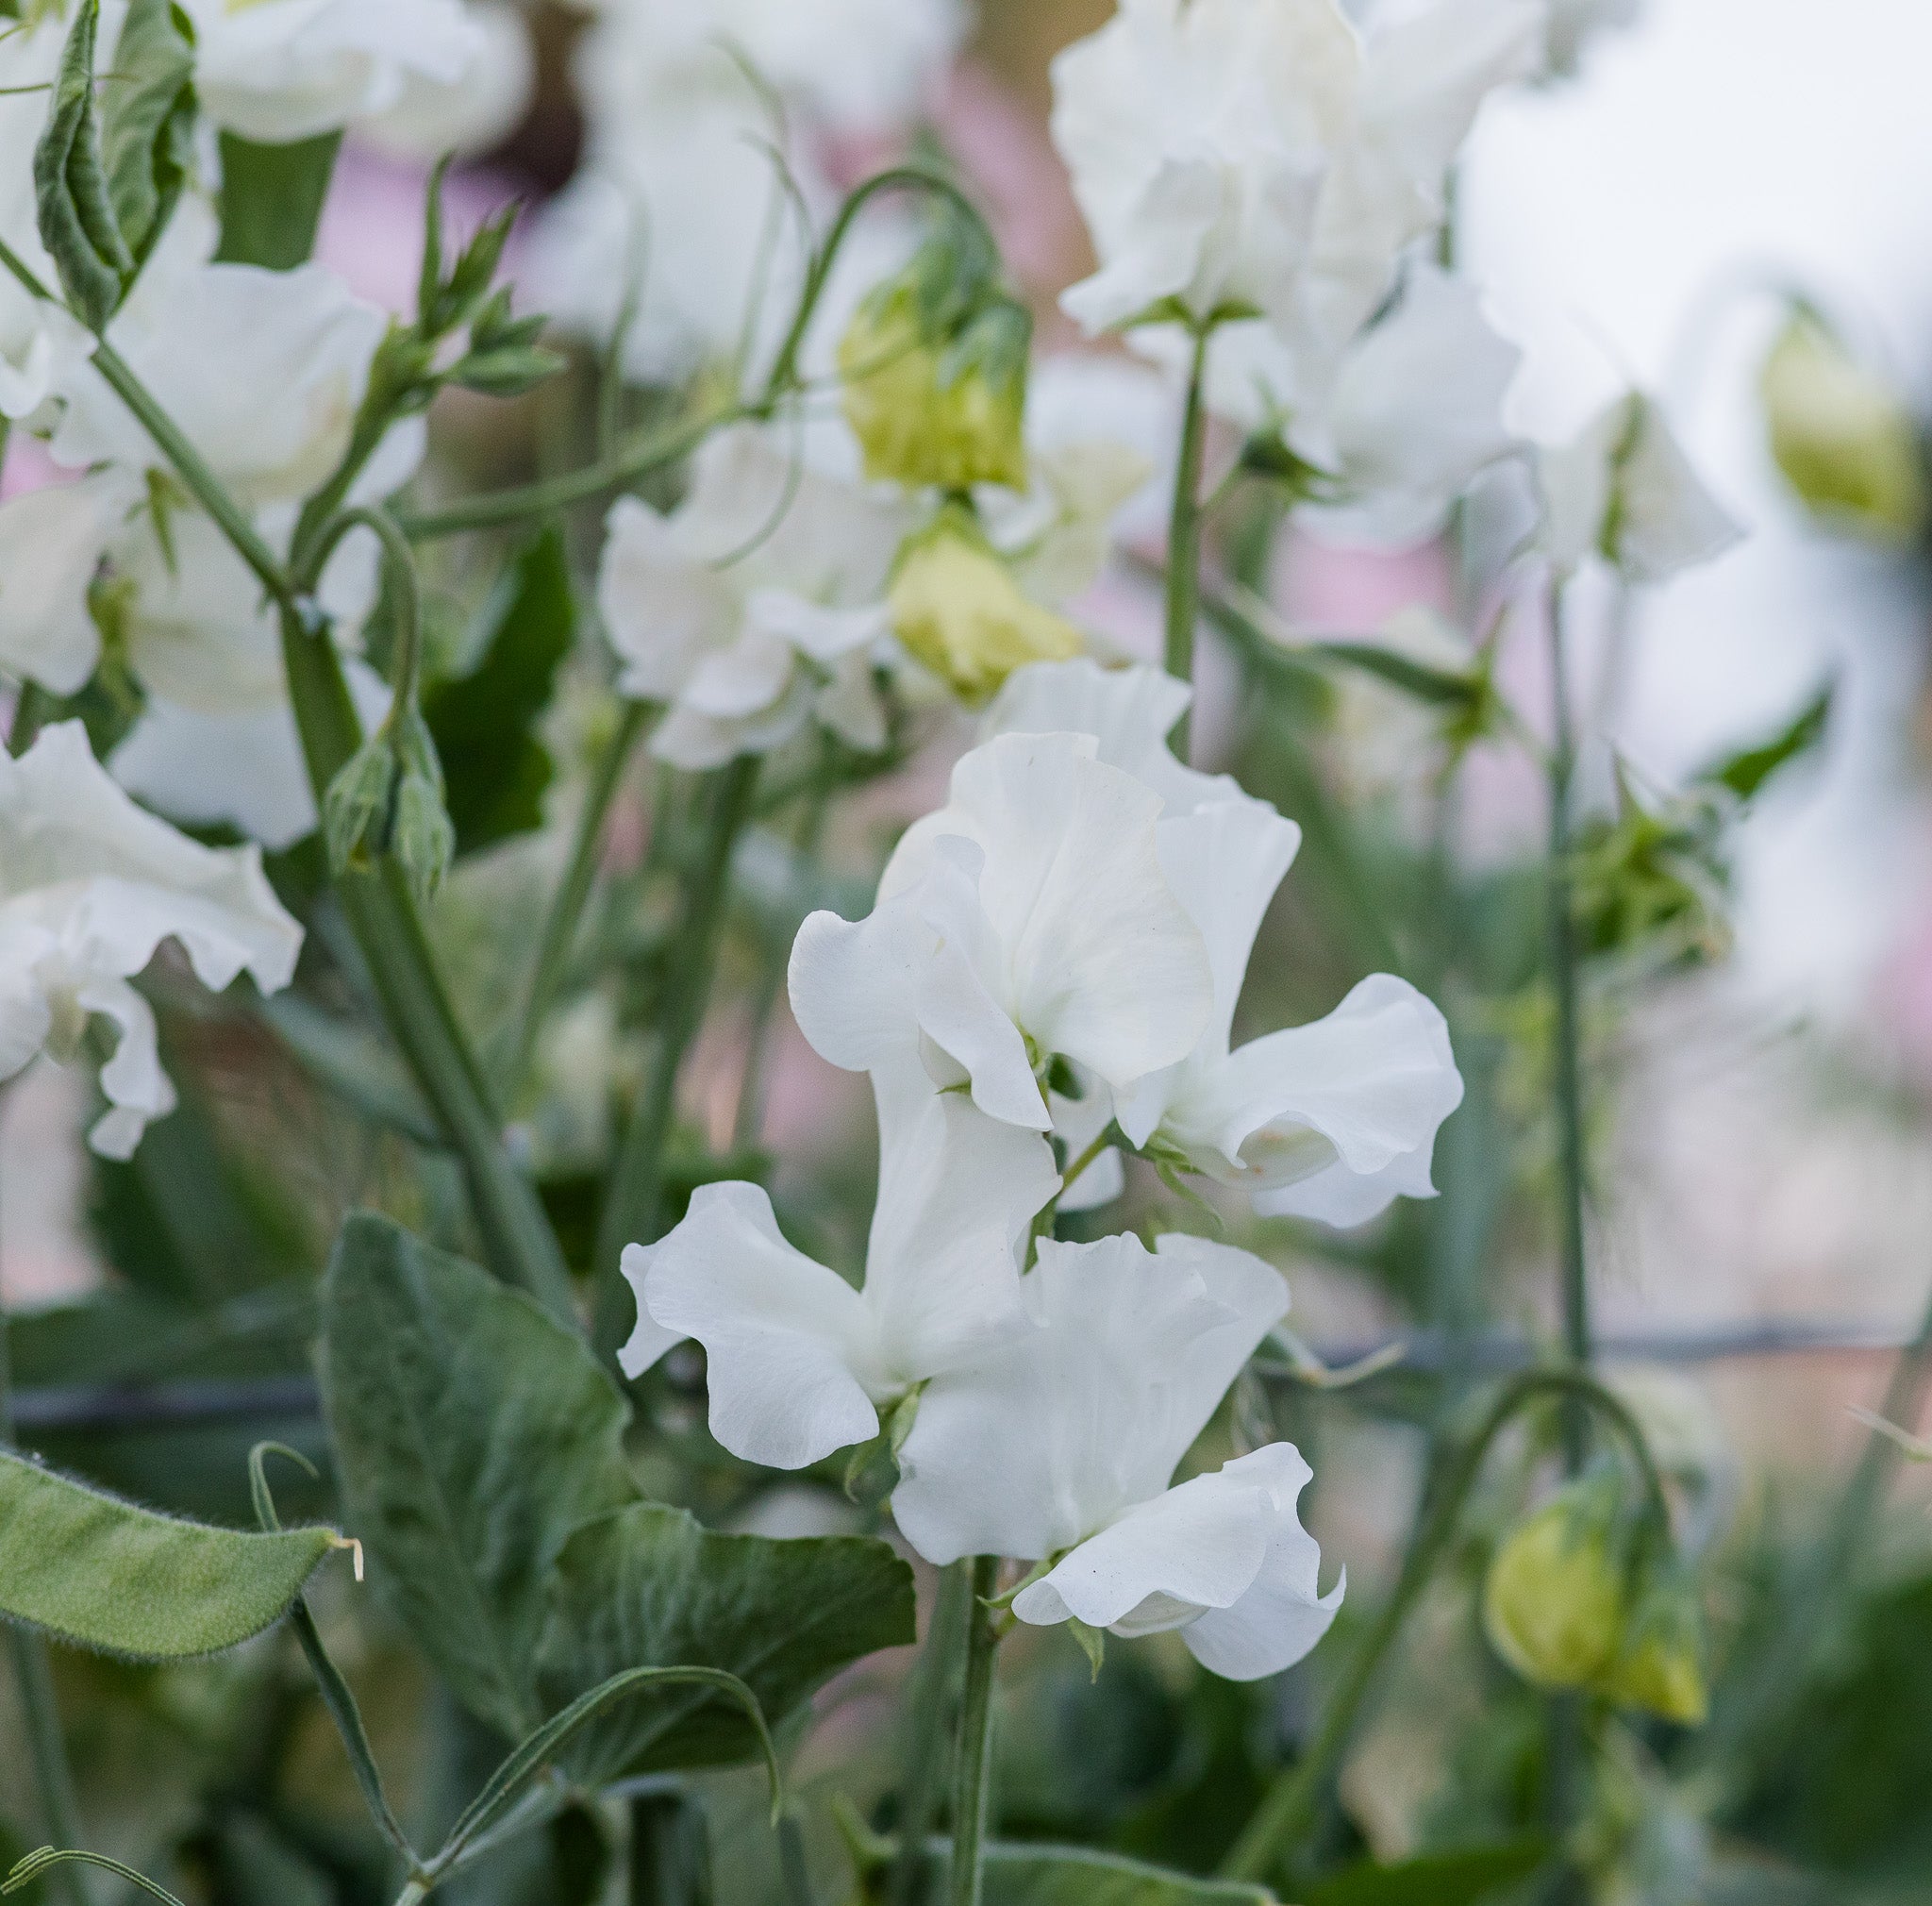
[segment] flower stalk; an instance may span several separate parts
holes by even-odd
[[[950,1906],[980,1906],[991,1778],[993,1676],[1001,1616],[990,1604],[997,1587],[998,1557],[979,1555],[972,1563],[972,1600],[965,1633],[962,1694],[953,1820]]]
[[[1164,662],[1168,675],[1191,683],[1199,607],[1202,508],[1200,493],[1206,433],[1205,376],[1213,323],[1207,321],[1195,325],[1170,521],[1166,581]],[[1173,732],[1171,745],[1183,761],[1191,760],[1191,714],[1183,712]]]

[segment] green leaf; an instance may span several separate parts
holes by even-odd
[[[103,146],[110,203],[120,232],[138,269],[156,244],[194,167],[194,39],[192,22],[171,0],[132,0],[115,52],[112,74],[103,92]]]
[[[527,1734],[539,1720],[532,1664],[545,1617],[544,1583],[574,1530],[636,1497],[620,1448],[628,1408],[581,1340],[527,1298],[461,1261],[421,1245],[392,1221],[363,1212],[346,1221],[325,1282],[322,1381],[349,1525],[363,1540],[397,1613],[464,1703],[513,1739]]]
[[[182,1902],[164,1888],[136,1869],[111,1858],[81,1849],[57,1849],[50,1846],[41,1847],[19,1862],[0,1885],[0,1895],[8,1895],[31,1883],[50,1868],[64,1863],[79,1863],[109,1872],[168,1906],[182,1906]]]
[[[328,1529],[312,1528],[274,1534],[253,1534],[170,1518],[108,1496],[11,1453],[0,1452],[0,1613],[85,1648],[138,1659],[169,1661],[208,1654],[238,1646],[279,1619],[338,1537]]]
[[[33,154],[38,226],[71,309],[94,332],[102,331],[116,309],[136,267],[121,232],[109,196],[95,101],[93,67],[98,23],[98,0],[82,0],[70,27],[55,81],[48,120]]]
[[[1837,690],[1836,679],[1828,681],[1784,729],[1762,742],[1710,764],[1697,778],[1702,781],[1724,786],[1746,803],[1755,798],[1768,781],[1789,764],[1810,752],[1823,742],[1827,730]]]
[[[1303,1891],[1303,1906],[1471,1906],[1527,1878],[1547,1861],[1552,1849],[1546,1837],[1535,1835],[1501,1843],[1428,1854],[1389,1864],[1360,1864]]]
[[[310,258],[342,135],[335,131],[286,144],[259,144],[225,130],[220,139],[222,173],[220,242],[215,256],[217,261],[252,264],[274,270],[291,270]]]
[[[554,1705],[631,1665],[683,1664],[727,1671],[743,1681],[774,1725],[841,1668],[877,1649],[913,1642],[913,1583],[908,1566],[880,1541],[850,1537],[785,1540],[708,1531],[682,1510],[640,1502],[576,1531],[563,1550],[555,1574],[555,1616],[543,1648],[543,1692]],[[737,1706],[700,1691],[636,1699],[584,1734],[572,1763],[588,1784],[643,1771],[733,1763],[758,1750],[757,1735]]]
[[[469,675],[435,685],[425,696],[424,710],[443,767],[448,811],[456,824],[459,855],[540,827],[542,795],[554,776],[554,764],[533,730],[551,696],[557,670],[575,638],[575,610],[561,532],[548,526],[508,563],[483,611],[471,652],[477,658]]]

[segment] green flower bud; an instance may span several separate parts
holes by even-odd
[[[1599,1684],[1599,1691],[1622,1705],[1641,1708],[1682,1726],[1700,1726],[1708,1714],[1708,1692],[1705,1675],[1702,1621],[1693,1585],[1674,1569],[1660,1575],[1646,1587],[1626,1625],[1622,1653]]]
[[[844,413],[863,450],[867,476],[907,485],[961,491],[985,482],[1024,490],[1027,479],[1024,426],[1032,322],[1025,309],[992,288],[982,242],[972,241],[972,258],[962,258],[959,231],[951,227],[922,248],[903,273],[876,288],[852,319],[839,348]]]
[[[325,792],[323,807],[323,828],[331,870],[339,876],[352,867],[366,867],[387,849],[399,768],[386,727],[371,737],[338,773]]]
[[[1595,1684],[1617,1662],[1624,1636],[1627,1600],[1627,1573],[1621,1536],[1620,1490],[1615,1478],[1606,1477],[1571,1484],[1513,1528],[1494,1553],[1484,1587],[1484,1627],[1495,1650],[1524,1678],[1545,1687],[1574,1688]]]
[[[418,898],[426,898],[441,884],[453,859],[456,845],[454,828],[446,810],[444,780],[434,741],[418,709],[410,707],[398,726],[396,751],[401,769],[396,787],[390,848]]]
[[[1026,597],[1008,569],[964,510],[949,509],[905,544],[890,589],[889,607],[894,631],[908,653],[970,700],[990,696],[1018,668],[1034,660],[1073,659],[1086,646],[1078,630],[1065,619]]]
[[[1789,320],[1765,362],[1760,382],[1773,456],[1796,495],[1820,520],[1883,544],[1909,543],[1924,532],[1931,500],[1924,448],[1916,423],[1894,387],[1857,359],[1816,315],[1800,309]]]

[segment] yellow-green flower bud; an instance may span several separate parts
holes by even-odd
[[[985,482],[1024,490],[1027,478],[1024,426],[1032,324],[1025,309],[995,289],[982,242],[950,227],[922,248],[903,273],[874,289],[852,319],[838,350],[845,415],[863,450],[867,476],[907,485],[961,491]]]
[[[1788,322],[1765,362],[1760,384],[1774,459],[1799,499],[1821,520],[1874,541],[1895,545],[1913,542],[1925,530],[1931,501],[1924,446],[1915,422],[1895,389],[1855,358],[1815,315],[1800,309]]]
[[[894,633],[909,654],[971,701],[992,694],[1015,670],[1034,660],[1073,659],[1085,649],[1080,632],[1067,620],[1025,596],[1007,565],[963,510],[948,509],[903,547],[890,591],[889,607]]]
[[[1547,1687],[1583,1687],[1598,1682],[1617,1660],[1624,1636],[1627,1600],[1626,1569],[1618,1537],[1619,1494],[1613,1479],[1599,1479],[1570,1485],[1513,1528],[1495,1552],[1484,1585],[1483,1613],[1486,1632],[1499,1654],[1525,1679]]]
[[[1702,1623],[1692,1585],[1674,1573],[1654,1581],[1641,1598],[1626,1626],[1623,1648],[1598,1690],[1622,1705],[1641,1708],[1682,1726],[1700,1726],[1708,1714],[1708,1693],[1704,1670]]]

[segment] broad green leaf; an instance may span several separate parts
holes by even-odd
[[[324,1290],[323,1388],[349,1527],[364,1540],[387,1595],[425,1652],[471,1709],[513,1739],[527,1734],[539,1720],[532,1667],[545,1615],[544,1584],[573,1530],[637,1496],[620,1448],[628,1408],[582,1341],[531,1302],[464,1262],[422,1245],[391,1220],[364,1212],[345,1222]]]
[[[997,1843],[987,1847],[983,1868],[985,1906],[1273,1906],[1273,1897],[1264,1887],[1196,1878],[1110,1853],[1077,1847]],[[942,1849],[936,1862],[942,1869],[950,1854]]]
[[[339,131],[284,144],[258,143],[225,131],[221,136],[221,234],[216,261],[253,264],[274,270],[291,270],[311,257],[341,137]]]
[[[457,829],[458,853],[468,853],[541,825],[541,796],[554,776],[554,764],[533,731],[551,696],[557,669],[575,640],[575,612],[561,534],[554,526],[545,528],[509,562],[482,613],[480,636],[470,644],[475,660],[469,675],[437,684],[425,695],[424,708],[443,767],[447,809]]]
[[[194,166],[193,25],[173,0],[132,0],[102,94],[103,147],[110,204],[120,232],[137,269],[154,248]]]
[[[82,0],[70,27],[56,77],[48,120],[34,152],[34,173],[38,226],[71,309],[93,331],[103,330],[120,303],[136,263],[123,238],[108,192],[94,92],[94,56],[98,24],[98,0]]]
[[[1389,1864],[1360,1864],[1302,1892],[1302,1906],[1472,1906],[1523,1881],[1543,1864],[1550,1855],[1550,1844],[1543,1836],[1529,1836],[1507,1842],[1433,1853]]]
[[[708,1531],[681,1510],[640,1502],[578,1530],[564,1548],[556,1572],[554,1618],[543,1648],[543,1692],[558,1706],[628,1666],[683,1664],[723,1669],[744,1681],[774,1726],[841,1668],[879,1648],[908,1644],[915,1638],[911,1571],[885,1544],[862,1537],[784,1540]],[[757,1734],[740,1705],[702,1689],[637,1697],[580,1736],[572,1763],[590,1784],[632,1772],[737,1762],[758,1751]]]
[[[11,1453],[0,1451],[0,1613],[30,1624],[78,1647],[137,1659],[168,1660],[206,1655],[240,1645],[278,1619],[338,1538],[328,1529],[313,1528],[271,1534],[245,1533],[171,1518],[108,1496]]]
[[[1754,799],[1766,783],[1787,765],[1813,750],[1826,735],[1837,689],[1836,680],[1829,681],[1783,730],[1760,743],[1735,753],[1710,765],[1697,778],[1726,787],[1743,802]]]

